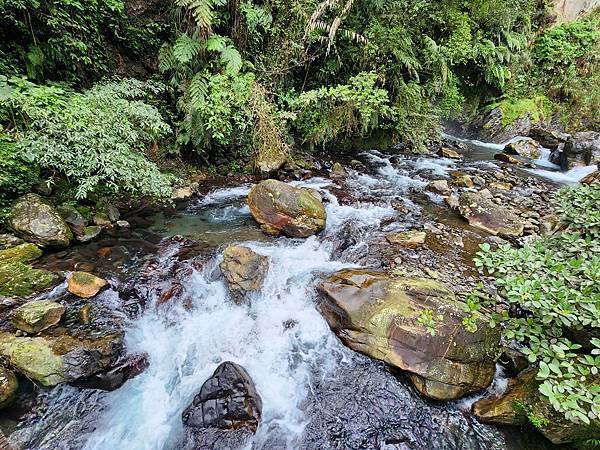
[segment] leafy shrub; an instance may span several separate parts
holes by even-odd
[[[0,104],[8,108],[19,132],[18,149],[42,167],[60,172],[77,185],[76,198],[84,198],[99,187],[114,194],[127,194],[139,196],[167,197],[170,193],[170,181],[144,154],[152,149],[159,140],[170,133],[170,128],[163,120],[158,110],[142,100],[162,89],[159,85],[132,80],[102,83],[82,93],[76,93],[63,90],[59,87],[42,87],[16,79],[16,83],[5,83],[4,90],[11,93]]]
[[[333,87],[324,87],[314,90],[304,92],[292,101],[291,107],[293,111],[297,111],[297,117],[293,124],[298,131],[302,140],[312,146],[329,144],[341,138],[348,138],[355,134],[365,135],[377,128],[384,120],[391,117],[392,112],[387,91],[377,86],[377,75],[373,72],[359,74],[351,78],[348,84],[340,85]]]
[[[162,31],[158,23],[146,23],[136,27],[127,17],[124,0],[5,0],[0,3],[0,69],[0,73],[8,76],[23,75],[40,82],[48,79],[81,83],[88,83],[105,75],[116,65],[116,48],[131,55],[140,54],[157,47],[157,37]]]
[[[20,152],[15,143],[10,140],[7,136],[0,136],[0,225],[8,215],[10,203],[13,199],[26,192],[38,181],[40,173],[39,168],[26,159],[25,155]]]
[[[507,306],[492,315],[491,325],[503,324],[505,338],[522,343],[530,362],[539,362],[538,379],[542,381],[538,390],[557,411],[564,413],[567,419],[589,423],[600,418],[600,323],[600,234],[598,210],[600,187],[597,185],[563,190],[558,193],[559,213],[566,227],[562,233],[540,239],[518,250],[505,244],[493,252],[488,244],[483,244],[476,260],[476,266],[493,276],[499,292]],[[498,307],[491,299],[488,306]]]

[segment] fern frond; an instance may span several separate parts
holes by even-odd
[[[185,34],[181,34],[177,39],[174,44],[172,49],[172,53],[174,58],[179,64],[184,65],[189,64],[199,53],[202,47],[201,43],[197,40],[191,38]]]

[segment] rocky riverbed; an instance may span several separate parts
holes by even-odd
[[[196,195],[196,186],[178,193],[179,209],[122,216],[111,204],[88,221],[72,210],[56,210],[40,196],[28,196],[18,202],[13,227],[23,239],[3,236],[0,257],[2,288],[0,333],[2,430],[14,448],[59,449],[190,449],[257,448],[490,449],[553,448],[552,444],[519,421],[521,428],[481,424],[471,411],[471,404],[486,395],[503,393],[507,383],[503,374],[518,374],[518,355],[507,359],[497,333],[483,327],[474,335],[460,327],[464,312],[461,296],[482,280],[471,261],[481,245],[521,244],[560,227],[549,204],[558,183],[541,177],[533,162],[542,155],[517,145],[494,159],[499,150],[450,140],[427,156],[371,150],[308,170],[289,170],[284,184],[273,180],[256,185],[242,183]],[[427,309],[442,317],[428,329],[421,319]],[[494,422],[487,408],[485,420]],[[474,411],[483,417],[482,405]]]

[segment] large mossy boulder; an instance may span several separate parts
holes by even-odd
[[[478,320],[478,330],[474,333],[467,331],[462,323],[465,305],[445,286],[435,281],[423,279],[394,278],[384,273],[360,269],[345,269],[334,274],[320,285],[320,290],[325,294],[320,309],[332,329],[346,345],[355,350],[409,372],[417,389],[425,395],[438,400],[450,400],[486,388],[491,383],[495,370],[495,362],[499,352],[499,331],[490,328],[482,321]],[[434,323],[431,330],[418,321],[429,313],[433,311]]]
[[[44,289],[56,283],[59,277],[55,274],[42,269],[35,269],[28,264],[41,256],[42,252],[35,244],[25,243],[2,250],[0,250],[0,295],[11,297],[23,297]]]
[[[491,199],[484,197],[481,193],[467,192],[463,192],[459,199],[459,205],[458,209],[461,215],[468,221],[470,225],[494,235],[513,236],[519,236],[523,234],[524,226],[524,222],[511,210],[495,203]]]
[[[0,333],[0,357],[4,358],[13,368],[27,377],[46,386],[53,386],[61,383],[84,379],[109,368],[116,362],[123,348],[122,335],[113,333],[100,336],[84,336],[76,337],[69,334],[44,335],[37,337],[25,337],[7,333]]]
[[[268,257],[261,255],[246,247],[235,245],[231,245],[225,249],[220,267],[233,298],[236,303],[240,303],[248,293],[258,291],[261,289],[268,272],[269,265],[269,261]]]
[[[15,328],[33,334],[49,328],[59,323],[65,311],[65,307],[59,303],[48,300],[26,302],[18,308],[11,314],[11,320]]]
[[[20,236],[27,241],[35,243],[43,247],[55,247],[59,248],[68,246],[72,238],[71,230],[59,213],[51,205],[46,202],[37,194],[27,194],[16,201],[12,207],[9,222],[11,228]]]
[[[540,383],[536,378],[538,368],[532,368],[524,371],[509,381],[506,391],[502,394],[484,398],[476,402],[473,406],[473,413],[482,422],[511,425],[524,425],[534,420],[538,430],[554,444],[561,444],[584,440],[600,436],[600,418],[588,425],[581,422],[575,423],[565,418],[563,414],[556,412],[548,401],[543,398],[538,390]]]
[[[324,229],[326,224],[326,212],[322,202],[310,189],[300,188],[275,180],[265,180],[253,187],[248,196],[248,204],[253,217],[260,225],[264,232],[273,235],[279,235],[284,234],[291,237],[307,237],[318,233]]]

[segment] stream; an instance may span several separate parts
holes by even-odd
[[[319,299],[315,286],[320,277],[346,267],[387,267],[378,252],[385,233],[402,230],[435,220],[457,228],[466,238],[477,234],[444,206],[441,197],[424,189],[430,179],[447,178],[452,170],[475,171],[500,170],[492,158],[496,145],[465,140],[468,159],[460,161],[431,156],[393,155],[371,150],[358,155],[362,166],[348,171],[343,183],[344,199],[335,180],[317,177],[293,183],[320,191],[327,209],[327,229],[319,235],[307,239],[275,238],[264,235],[253,221],[245,201],[250,185],[221,188],[189,204],[175,216],[155,215],[145,235],[117,237],[111,261],[100,268],[114,286],[136,277],[145,263],[157,272],[170,270],[177,259],[180,242],[172,237],[181,235],[202,242],[201,263],[185,265],[188,270],[182,277],[182,300],[160,305],[150,286],[142,313],[130,315],[122,305],[126,344],[129,354],[148,354],[149,368],[113,393],[64,385],[47,392],[40,415],[19,427],[9,438],[22,449],[168,450],[181,448],[183,429],[181,413],[221,361],[232,361],[244,366],[255,383],[263,404],[263,420],[248,449],[541,449],[556,448],[533,432],[515,428],[501,428],[479,423],[468,412],[470,405],[478,396],[447,404],[431,401],[419,395],[406,378],[381,363],[355,353],[341,344],[317,309]],[[224,246],[239,242],[270,258],[270,269],[262,291],[254,294],[248,304],[236,305],[230,298],[218,268]],[[538,168],[520,171],[522,176],[546,177],[551,183],[572,184],[589,172],[588,168],[562,174],[541,160]],[[48,263],[59,265],[68,260],[89,257],[81,248]],[[102,293],[97,301],[116,306],[119,294],[114,288]],[[150,236],[170,243],[136,247],[131,243],[144,242]],[[492,389],[502,389],[505,383],[500,370]],[[465,260],[473,255],[465,244]],[[60,296],[64,286],[51,295]]]

